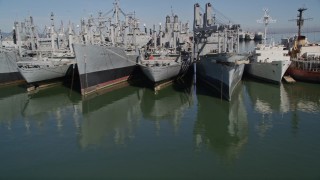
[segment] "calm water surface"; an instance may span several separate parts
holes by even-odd
[[[62,86],[55,87],[32,94],[27,94],[24,88],[16,86],[0,88],[0,160],[0,179],[37,179],[58,178],[93,179],[97,178],[152,179],[185,178],[198,179],[226,178],[255,179],[269,178],[288,179],[320,179],[320,85],[304,83],[273,85],[259,82],[251,79],[244,79],[235,91],[232,102],[224,101],[201,84],[193,85],[183,89],[178,86],[169,86],[156,94],[148,88],[129,86],[91,97],[81,98],[80,94]]]
[[[62,86],[55,87],[27,95],[23,86],[0,87],[0,179],[72,179],[113,179],[117,178],[128,179],[214,179],[320,179],[320,84],[301,83],[274,85],[245,78],[237,88],[230,102],[225,101],[201,84],[191,85],[185,88],[170,86],[155,94],[150,88],[130,86],[84,98],[80,94]],[[251,50],[256,43],[252,41],[241,43],[241,51]],[[287,36],[278,34],[278,39]],[[319,36],[313,35],[319,42]]]

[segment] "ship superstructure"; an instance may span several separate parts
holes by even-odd
[[[119,4],[119,0],[114,2],[114,7],[104,15],[100,11],[97,18],[90,17],[87,22],[83,19],[81,22],[81,31],[80,35],[82,42],[74,44],[74,48],[79,74],[81,86],[81,94],[84,95],[105,87],[114,85],[121,82],[128,80],[135,68],[138,58],[138,49],[147,43],[151,38],[147,33],[140,30],[138,20],[135,16],[135,13],[124,13]],[[113,11],[112,17],[106,16]],[[124,16],[121,20],[120,13]]]
[[[188,23],[179,22],[178,15],[172,14],[172,16],[166,16],[165,27],[163,31],[160,24],[158,33],[156,30],[155,25],[152,33],[153,37],[152,42],[148,43],[146,48],[141,51],[140,60],[138,64],[146,76],[153,82],[156,87],[160,83],[171,80],[175,79],[179,76],[184,74],[188,69],[191,63],[191,42],[189,30]]]
[[[28,83],[36,83],[41,81],[45,81],[63,77],[65,76],[67,71],[70,66],[75,63],[74,58],[74,54],[72,46],[74,39],[75,33],[70,22],[68,28],[65,32],[65,30],[62,22],[61,26],[57,32],[54,22],[54,15],[55,14],[51,13],[50,18],[51,22],[50,31],[45,33],[40,36],[34,23],[31,15],[28,21],[27,19],[24,24],[24,29],[22,36],[26,39],[21,39],[20,28],[22,28],[21,23],[17,22],[14,23],[16,31],[17,42],[20,59],[17,63],[19,71],[24,78]],[[22,46],[22,42],[24,42],[24,46]]]

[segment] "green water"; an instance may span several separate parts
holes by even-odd
[[[34,94],[26,94],[25,88],[16,86],[0,88],[0,179],[167,179],[320,179],[320,85],[304,83],[274,85],[259,82],[246,78],[237,88],[231,102],[224,101],[203,86],[198,84],[183,88],[176,86],[169,86],[156,94],[149,88],[129,86],[85,98],[67,88],[60,86],[40,91]]]

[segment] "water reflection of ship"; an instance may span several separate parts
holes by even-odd
[[[314,113],[318,113],[319,115],[320,103],[320,85],[318,84],[314,84],[297,82],[294,86],[285,86],[285,88],[288,93],[290,101],[290,109],[292,112],[292,118],[291,122],[292,128],[295,131],[299,129],[299,125],[301,118],[306,116],[301,116],[301,112],[310,114]]]
[[[258,82],[250,81],[251,82],[246,82],[244,83],[247,91],[254,107],[256,111],[262,114],[271,114],[275,112],[284,113],[288,112],[289,110],[289,98],[287,92],[286,92],[283,84],[278,85],[262,83]]]
[[[190,96],[192,87],[188,87],[185,91],[180,91],[174,88],[176,86],[170,86],[163,89],[155,95],[154,91],[148,89],[144,89],[142,99],[141,106],[141,110],[143,114],[144,119],[154,121],[156,128],[156,133],[159,134],[160,128],[160,121],[168,121],[173,127],[175,132],[177,132],[181,123],[182,118],[186,109],[193,103],[191,95]]]
[[[299,111],[307,113],[319,113],[320,105],[320,93],[319,88],[320,90],[320,85],[318,84],[312,84],[299,82],[292,86],[285,86],[285,89],[288,93],[290,101],[290,109],[293,111]]]
[[[198,105],[198,109],[197,120],[195,124],[194,133],[195,142],[196,148],[199,151],[206,148],[208,146],[216,153],[225,159],[227,163],[231,162],[237,158],[241,150],[247,142],[248,136],[248,129],[247,114],[244,103],[242,89],[243,88],[242,84],[239,84],[240,87],[235,90],[235,95],[230,102],[222,101],[217,98],[211,97],[205,89],[199,88],[197,89]]]
[[[85,98],[82,103],[83,117],[83,121],[81,125],[81,130],[80,134],[79,143],[82,148],[86,148],[93,145],[95,146],[100,145],[108,145],[108,142],[112,141],[118,145],[122,145],[126,143],[130,139],[134,138],[134,128],[138,125],[141,114],[140,105],[141,89],[134,87],[128,87],[119,89],[93,97]],[[108,138],[113,139],[109,141]]]
[[[264,137],[267,132],[273,127],[273,122],[274,118],[273,114],[278,114],[274,117],[283,117],[282,115],[290,110],[290,103],[288,94],[285,89],[282,83],[280,85],[262,83],[258,82],[250,81],[251,82],[245,81],[245,86],[253,107],[255,111],[261,114],[260,119],[257,123],[256,127],[255,127],[258,132],[259,136]]]
[[[3,124],[9,129],[11,129],[11,125],[12,121],[14,121],[18,119],[21,114],[21,112],[28,97],[26,92],[24,88],[16,86],[8,86],[4,87],[1,87],[0,90],[1,91],[0,96],[0,107],[1,111],[0,116],[0,125]]]
[[[76,107],[74,101],[79,101],[81,97],[75,93],[72,93],[75,95],[74,98],[70,98],[69,90],[63,86],[57,86],[51,88],[34,93],[28,95],[28,99],[24,105],[23,111],[21,111],[27,123],[31,123],[30,121],[36,120],[37,124],[41,127],[44,123],[48,121],[49,116],[51,120],[55,120],[58,129],[61,130],[63,126],[63,121],[67,120],[66,116],[68,116],[70,112],[73,112],[73,117],[77,116],[77,114],[82,110]],[[72,119],[75,121],[78,121],[77,117]],[[74,123],[79,124],[79,121]]]

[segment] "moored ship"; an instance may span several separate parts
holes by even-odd
[[[250,75],[256,78],[275,83],[280,83],[282,79],[283,76],[291,63],[290,58],[288,54],[288,50],[285,50],[284,46],[278,45],[279,46],[273,45],[267,45],[259,44],[255,49],[252,56],[249,57],[250,63],[246,65],[246,72]]]
[[[76,58],[79,74],[81,86],[81,94],[84,95],[104,87],[116,84],[127,80],[132,73],[136,65],[136,62],[130,60],[126,53],[124,49],[119,47],[106,46],[92,45],[87,45],[75,44],[74,47]]]
[[[268,13],[268,9],[264,9],[264,16],[257,22],[265,24],[265,30],[263,40],[263,44],[259,44],[257,45],[249,58],[250,62],[251,63],[247,64],[245,69],[248,74],[254,77],[267,81],[276,83],[280,83],[284,74],[288,68],[291,62],[288,53],[290,52],[282,45],[276,45],[273,43],[267,44],[267,27],[269,23],[275,22]]]
[[[5,46],[9,43],[7,43],[3,44],[3,37],[1,31],[0,29],[0,85],[6,84],[10,84],[14,83],[23,82],[23,78],[20,74],[18,70],[17,63],[16,63],[19,59],[18,53],[17,52],[14,48]]]
[[[172,17],[168,16],[166,18],[165,31],[163,32],[160,25],[158,36],[154,26],[153,34],[153,38],[151,42],[147,44],[147,48],[140,56],[140,60],[138,64],[144,73],[154,84],[156,86],[160,83],[167,81],[176,79],[179,76],[184,74],[188,69],[191,63],[191,45],[190,36],[188,30],[188,23],[185,24],[179,23],[178,16],[173,14],[172,13]]]
[[[232,95],[236,87],[241,80],[244,70],[244,61],[246,61],[247,57],[246,55],[242,55],[230,53],[214,53],[212,54],[207,54],[204,56],[200,57],[200,61],[197,65],[197,72],[201,81],[203,81],[207,84],[212,87],[221,94],[221,97],[231,102]]]
[[[239,54],[238,46],[239,42],[238,34],[240,25],[218,25],[212,18],[212,8],[210,3],[206,3],[206,10],[203,21],[201,18],[199,4],[195,4],[194,8],[195,14],[194,25],[195,51],[198,60],[197,67],[197,78],[214,88],[221,94],[221,97],[230,101],[234,90],[242,77],[244,69],[244,63],[247,63],[247,55],[243,54]]]
[[[181,62],[180,55],[178,54],[167,54],[162,56],[159,54],[152,54],[146,59],[141,59],[139,65],[145,75],[154,83],[163,82],[161,81],[168,80],[175,77],[179,74],[181,67]]]
[[[19,29],[22,28],[19,22],[15,22],[14,24],[17,31],[18,43],[19,54],[21,58],[17,63],[18,69],[21,74],[25,80],[29,83],[37,83],[41,81],[48,81],[53,79],[60,78],[65,76],[68,69],[71,65],[75,63],[73,50],[71,46],[73,42],[73,36],[74,34],[70,24],[67,32],[68,36],[67,36],[62,24],[59,32],[56,32],[54,24],[54,15],[55,14],[51,13],[51,26],[50,31],[45,38],[40,38],[35,26],[33,22],[33,19],[30,15],[30,20],[25,22],[26,26],[24,31],[26,32],[26,48],[22,53],[21,48],[21,42],[20,33]]]
[[[71,56],[71,60],[65,57],[59,57],[36,59],[30,58],[30,60],[25,60],[17,62],[18,67],[20,72],[23,77],[28,83],[32,83],[60,78],[65,76],[68,69],[74,64],[73,57],[75,56]]]
[[[291,65],[288,70],[288,74],[297,80],[302,81],[317,83],[320,83],[320,47],[317,43],[316,45],[305,46],[300,48],[301,52],[305,51],[309,51],[310,52],[305,52],[300,56],[291,58]]]
[[[124,12],[120,9],[118,1],[115,1],[113,10],[108,12],[113,12],[113,18],[108,18],[102,15],[101,11],[98,18],[89,17],[87,24],[83,19],[82,21],[80,34],[82,42],[73,45],[80,79],[81,89],[81,94],[84,95],[105,87],[114,85],[128,80],[136,66],[138,55],[138,49],[149,41],[147,34],[140,31],[138,21],[133,14],[125,14],[125,18],[124,22],[120,21],[119,16],[119,12]],[[106,26],[108,21],[111,26]]]
[[[292,47],[289,47],[291,51],[290,50],[291,56],[291,61],[292,61],[291,65],[288,69],[288,74],[292,77],[297,80],[316,83],[320,83],[320,45],[315,43],[309,43],[306,38],[306,37],[301,35],[301,28],[303,25],[305,19],[302,18],[303,11],[308,10],[305,8],[299,8],[298,10],[299,14],[298,15],[298,19],[296,19],[298,27],[298,36],[294,37]]]
[[[19,58],[18,53],[13,50],[8,49],[0,47],[0,84],[8,84],[22,82],[24,81],[22,76],[21,75],[18,70],[18,67],[16,62]]]

